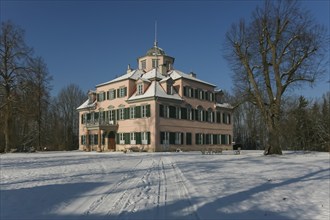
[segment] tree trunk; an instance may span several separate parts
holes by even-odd
[[[282,155],[282,150],[280,146],[280,127],[279,118],[278,114],[271,114],[271,115],[268,119],[266,124],[268,133],[268,142],[264,152],[264,155],[270,155],[275,154]]]
[[[6,109],[5,116],[5,126],[4,130],[5,140],[5,152],[10,152],[10,151],[12,148],[13,143],[12,138],[12,130],[13,132],[12,125],[12,116],[10,110],[11,109]]]

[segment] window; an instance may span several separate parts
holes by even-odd
[[[135,118],[135,107],[130,107],[130,118],[133,119]]]
[[[141,63],[141,69],[146,69],[146,60],[142,60]]]
[[[143,94],[143,83],[139,83],[137,86],[137,95],[139,95]]]
[[[181,119],[187,119],[187,108],[185,108],[181,107],[180,111],[181,115],[180,113]]]
[[[207,113],[208,114],[208,118],[207,116],[208,119],[208,122],[214,122],[214,112],[213,114],[212,109],[209,109]]]
[[[81,137],[81,145],[86,145],[86,137],[87,136],[83,135]]]
[[[142,105],[141,108],[141,117],[150,117],[150,105]]]
[[[124,133],[119,133],[119,142],[120,144],[124,144],[125,142],[125,140]]]
[[[172,118],[177,118],[177,113],[176,115],[177,111],[176,113],[176,107],[172,106],[169,106],[169,117]]]
[[[141,135],[142,144],[150,144],[150,132],[142,132]]]
[[[93,145],[98,145],[98,136],[99,135],[95,134],[93,136]]]
[[[178,145],[182,144],[182,133],[176,132],[175,135],[175,144]]]
[[[119,110],[119,118],[117,119],[121,120],[124,120],[125,118],[125,110],[126,109],[122,108],[120,109]]]
[[[160,140],[161,144],[165,144],[165,145],[169,144],[169,132],[160,132],[160,138],[161,136]]]
[[[127,95],[127,87],[122,87],[117,90],[118,96],[119,98],[124,97]]]
[[[192,143],[192,134],[190,133],[186,133],[186,145],[191,145]]]
[[[221,123],[221,113],[220,112],[216,112],[216,121],[217,123]]]
[[[100,101],[104,101],[105,99],[105,93],[103,92],[99,92],[101,93],[97,94],[97,100]]]
[[[196,136],[196,140],[194,141],[196,141],[196,145],[200,145],[204,144],[204,135],[200,133],[198,133],[194,136]]]
[[[136,144],[136,137],[135,133],[130,133],[130,144]]]
[[[152,59],[152,68],[154,68],[158,67],[158,60],[156,59]]]
[[[116,97],[116,90],[112,89],[113,90],[109,90],[108,93],[108,99],[111,100],[115,99]]]

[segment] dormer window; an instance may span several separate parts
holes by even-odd
[[[138,85],[137,83],[137,95],[139,95],[143,94],[143,83],[139,83]]]
[[[154,68],[158,67],[158,59],[152,59],[152,68]]]
[[[142,70],[146,69],[146,60],[142,60],[141,63],[141,69],[144,69]]]

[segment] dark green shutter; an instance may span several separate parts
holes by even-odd
[[[159,109],[159,115],[160,117],[164,117],[164,106],[160,104],[159,106],[160,108],[159,107],[160,111]]]
[[[147,144],[150,144],[151,140],[150,141],[151,137],[150,132],[147,132]]]
[[[165,132],[160,132],[160,144],[163,144],[164,142],[165,136]],[[150,133],[149,131],[148,133]]]
[[[116,133],[116,144],[119,144],[120,143],[119,138],[119,133]]]
[[[127,87],[125,87],[124,90],[124,96],[128,95],[127,94]]]
[[[124,133],[124,136],[125,144],[130,144],[130,133]]]
[[[125,108],[124,111],[124,119],[129,119],[130,115],[129,117],[129,108]]]
[[[142,144],[141,135],[141,133],[140,132],[136,132],[135,134],[136,140],[136,144]]]
[[[141,106],[136,106],[135,109],[135,117],[137,118],[141,118]]]
[[[184,133],[181,133],[181,145],[185,144],[184,143]]]
[[[150,105],[147,105],[146,108],[146,117],[150,117]]]
[[[199,134],[197,134],[199,133],[195,134],[195,144],[198,145],[200,144],[199,139]]]
[[[117,109],[116,112],[116,119],[119,120],[119,116],[120,112],[119,114],[119,109]]]
[[[186,96],[187,96],[187,87],[183,87],[183,95]]]
[[[170,132],[169,135],[169,144],[175,144],[175,133],[174,132]]]

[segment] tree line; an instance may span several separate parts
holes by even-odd
[[[51,83],[52,77],[48,71],[46,64],[42,58],[34,55],[33,49],[26,44],[24,38],[24,30],[9,21],[1,23],[0,50],[1,62],[0,73],[0,152],[9,152],[13,150],[22,151],[30,150],[32,146],[35,150],[73,150],[78,148],[78,115],[75,109],[85,100],[85,93],[76,85],[72,84],[63,88],[56,97],[51,97],[50,93],[52,88]]]
[[[279,137],[279,144],[282,150],[317,151],[330,151],[330,91],[321,97],[315,100],[309,100],[302,96],[298,97],[292,96],[284,98],[282,107],[281,108],[281,113]],[[262,150],[267,145],[268,139],[265,122],[263,121],[258,108],[254,105],[248,102],[245,102],[237,107],[234,112],[233,120],[235,141],[242,149],[255,150],[255,149]],[[236,100],[240,97],[231,97],[231,102],[236,99]]]

